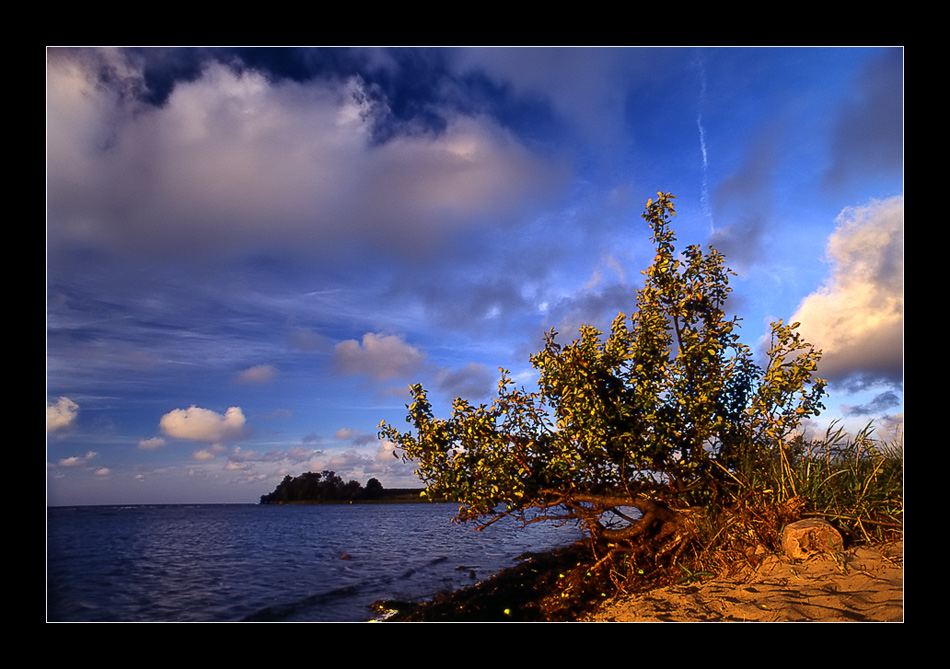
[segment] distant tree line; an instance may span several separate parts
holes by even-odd
[[[368,502],[379,501],[417,501],[421,490],[399,489],[386,490],[376,478],[370,478],[365,487],[355,480],[346,482],[334,472],[326,470],[320,473],[308,472],[296,477],[288,475],[281,481],[273,492],[261,496],[260,504],[321,503],[342,503],[364,501]]]

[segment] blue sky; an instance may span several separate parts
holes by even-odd
[[[444,416],[454,396],[487,401],[496,388],[500,366],[526,386],[535,380],[528,358],[552,326],[568,341],[584,322],[606,328],[619,310],[629,313],[652,253],[641,210],[659,190],[676,195],[678,244],[714,244],[737,274],[729,310],[742,316],[746,342],[758,349],[772,319],[801,320],[804,335],[825,352],[820,374],[831,381],[825,412],[811,429],[822,431],[836,417],[853,429],[873,420],[885,439],[903,426],[903,50],[898,48],[300,49],[48,49],[47,58],[47,493],[48,504],[256,502],[286,475],[331,469],[347,480],[379,479],[385,487],[417,486],[411,471],[375,433],[380,420],[403,426],[408,384],[422,382]]]

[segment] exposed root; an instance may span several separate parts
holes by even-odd
[[[699,509],[670,509],[653,515],[636,532],[611,534],[609,538],[591,539],[548,553],[528,556],[522,563],[470,588],[443,596],[423,604],[386,604],[400,610],[391,620],[563,621],[579,619],[607,598],[644,592],[675,583],[694,582],[755,567],[762,558],[777,549],[782,527],[807,513],[806,505],[798,499],[786,503],[752,507],[739,505],[710,519]]]

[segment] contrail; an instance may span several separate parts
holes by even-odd
[[[702,157],[702,185],[701,200],[704,212],[709,223],[711,233],[715,232],[715,228],[709,208],[708,195],[708,158],[705,135],[702,117],[702,111],[706,93],[706,75],[704,65],[702,60],[698,58],[697,63],[700,75],[700,92],[697,119]]]

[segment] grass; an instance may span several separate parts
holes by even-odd
[[[847,543],[873,545],[901,539],[903,535],[903,439],[887,442],[876,438],[870,424],[854,436],[846,434],[836,422],[827,431],[823,439],[808,441],[801,437],[792,440],[785,448],[747,453],[748,458],[730,474],[732,482],[729,498],[707,507],[705,517],[698,522],[696,548],[687,567],[692,571],[726,573],[754,565],[763,553],[781,551],[781,533],[786,524],[808,517],[821,517],[835,525]]]
[[[807,500],[815,513],[831,521],[855,541],[874,543],[895,538],[903,533],[903,438],[888,442],[875,439],[870,424],[853,437],[848,436],[839,425],[833,424],[828,430],[823,440],[801,445],[792,462],[788,477],[793,493]]]

